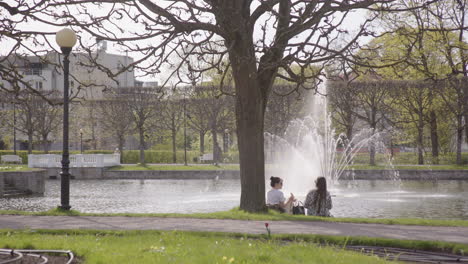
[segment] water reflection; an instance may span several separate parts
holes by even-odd
[[[140,213],[180,213],[209,212],[227,210],[239,205],[240,187],[238,180],[112,180],[104,181],[92,180],[84,181],[76,180],[71,182],[71,204],[73,208],[82,212],[111,213],[123,212]],[[388,181],[342,181],[331,189],[334,207],[331,212],[337,217],[405,218],[454,219],[461,219],[468,220],[468,181],[402,181],[395,184]],[[48,210],[57,206],[60,202],[60,181],[50,179],[46,184],[46,194],[41,197],[29,197],[6,199],[0,199],[0,209],[36,211]],[[305,195],[295,194],[298,198],[303,199]],[[287,189],[283,192],[289,193]]]

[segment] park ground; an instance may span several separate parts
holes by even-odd
[[[109,168],[110,170],[127,171],[156,170],[160,170],[164,171],[171,170],[185,171],[190,170],[239,170],[239,164],[221,164],[217,165],[209,164],[190,164],[186,165],[180,164],[172,164],[168,163],[166,164],[122,164],[122,165]],[[407,170],[468,170],[468,165],[427,165],[396,165],[391,167],[383,165],[370,166],[368,165],[358,164],[354,165],[348,166],[349,169],[364,170],[382,170],[386,169]],[[28,168],[28,166],[23,164],[0,164],[0,172],[15,171],[26,171],[37,170],[33,168]]]
[[[357,219],[336,219],[326,222],[327,218],[311,218],[283,215],[272,212],[265,214],[251,214],[235,209],[228,211],[202,215],[180,215],[152,216],[135,214],[126,216],[116,215],[83,214],[75,211],[65,212],[55,210],[39,213],[32,213],[8,211],[0,212],[0,248],[70,249],[86,263],[386,263],[386,260],[345,250],[348,245],[392,247],[433,251],[464,255],[468,250],[468,221],[443,221],[419,220],[404,222],[404,219],[397,219],[384,225],[385,220],[377,220],[372,224],[359,223]],[[266,231],[265,222],[272,233],[270,237]]]
[[[466,255],[468,251],[468,221],[458,220],[393,219],[333,218],[320,218],[283,215],[272,212],[265,214],[250,214],[234,209],[229,211],[206,214],[87,214],[74,211],[62,212],[55,210],[34,213],[15,211],[0,211],[0,248],[64,249],[73,251],[83,263],[352,263],[389,263],[389,260],[346,250],[347,245],[389,247]],[[238,164],[222,164],[218,166],[207,164],[190,164],[186,166],[179,164],[125,164],[111,168],[113,170],[239,170]],[[459,166],[451,164],[437,165],[419,165],[403,164],[395,166],[396,169],[425,170],[466,170],[468,166]],[[30,170],[26,165],[0,165],[0,171],[25,171]],[[388,169],[386,166],[353,165],[353,169]],[[270,237],[266,231],[265,223],[269,223]]]

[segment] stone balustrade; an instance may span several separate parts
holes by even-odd
[[[75,167],[79,168],[80,167],[108,167],[120,165],[120,154],[74,154],[70,156],[70,166],[71,168]],[[55,154],[29,154],[28,157],[28,167],[33,168],[61,168],[61,160],[62,156]]]

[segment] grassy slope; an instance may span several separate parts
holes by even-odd
[[[468,170],[468,166],[466,165],[395,165],[394,168],[398,170]],[[364,165],[353,165],[349,166],[350,169],[363,170],[379,170],[390,169],[390,167],[381,165],[374,166]]]
[[[223,165],[217,166],[208,164],[206,165],[190,165],[186,166],[177,164],[171,165],[130,165],[126,164],[128,165],[110,167],[110,170],[124,171],[143,170],[174,170],[178,171],[195,170],[195,171],[200,170],[239,170],[239,165]]]
[[[0,210],[0,214],[27,215],[47,215],[52,216],[56,215],[95,216],[121,216],[144,217],[167,217],[188,218],[211,219],[231,219],[246,220],[269,221],[318,221],[337,222],[360,223],[388,224],[434,226],[453,226],[468,227],[468,221],[464,220],[441,220],[419,219],[385,219],[363,218],[332,218],[308,216],[299,216],[295,215],[281,214],[271,210],[267,213],[263,214],[258,214],[248,213],[237,208],[231,209],[233,210],[210,213],[178,214],[173,213],[165,214],[145,214],[123,213],[107,214],[85,213],[81,213],[77,211],[62,211],[57,209],[53,209],[49,211],[41,212],[14,211],[10,210]]]
[[[425,242],[367,238],[350,238],[334,236],[299,235],[272,235],[272,239],[267,239],[266,235],[251,235],[220,233],[164,231],[106,231],[92,230],[88,231],[78,230],[22,230],[18,231],[8,230],[0,230],[0,248],[70,249],[79,256],[85,259],[86,263],[254,263],[388,263],[381,259],[361,255],[357,253],[341,250],[346,245],[362,245],[385,246],[459,253],[468,251],[468,246],[454,243]],[[324,245],[336,245],[336,247],[329,247]]]
[[[5,172],[22,171],[31,171],[38,170],[33,168],[28,168],[28,165],[16,164],[0,164],[0,172]]]

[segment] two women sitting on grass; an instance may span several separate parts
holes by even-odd
[[[306,208],[307,215],[331,217],[330,210],[332,207],[332,202],[330,194],[327,190],[326,178],[322,177],[318,177],[316,181],[316,189],[312,190],[307,194],[306,199],[304,203],[304,207]],[[283,213],[291,213],[292,211],[293,204],[296,200],[292,192],[287,202],[283,192],[279,190],[283,188],[283,180],[278,177],[270,177],[270,184],[272,188],[267,194],[267,206],[269,209],[273,209]]]

